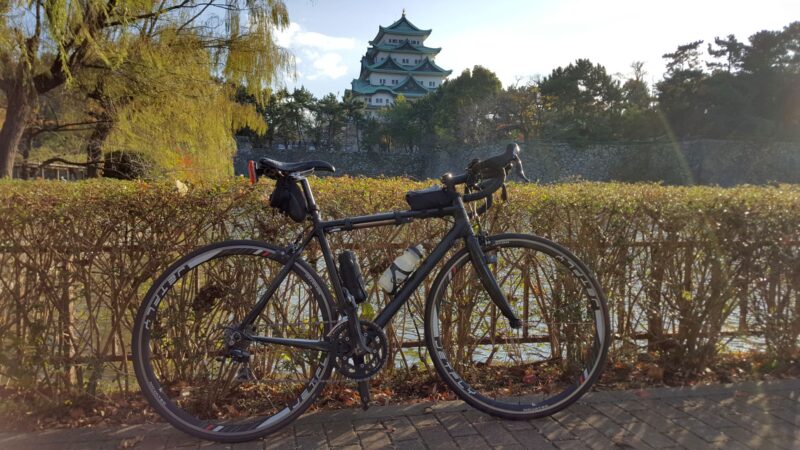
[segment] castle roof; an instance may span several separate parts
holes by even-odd
[[[426,74],[443,74],[446,76],[453,72],[452,71],[443,69],[437,65],[427,57],[421,62],[421,63],[414,67],[409,68],[398,65],[392,58],[388,58],[377,64],[371,65],[367,65],[364,69],[369,72],[384,73],[403,73]]]
[[[369,42],[374,46],[368,50],[368,53],[375,53],[378,51],[395,52],[416,53],[420,53],[432,55],[438,54],[441,50],[441,48],[433,48],[422,45],[413,44],[407,39],[402,41],[399,45],[381,44],[375,44],[374,41]]]
[[[413,25],[406,17],[404,12],[400,19],[387,27],[379,26],[379,31],[374,41],[376,42],[380,41],[384,34],[397,34],[401,35],[426,37],[430,35],[432,30],[424,30]]]
[[[430,91],[419,84],[413,77],[409,76],[405,82],[401,85],[395,88],[393,91],[396,94],[402,94],[406,96],[418,96],[425,95],[430,92]]]
[[[433,62],[430,58],[426,57],[420,64],[412,69],[412,71],[417,72],[440,73],[444,73],[448,75],[453,72],[450,70],[446,70],[442,68]]]
[[[368,82],[364,80],[353,80],[351,87],[353,92],[360,94],[374,94],[382,91],[396,96],[401,94],[407,97],[420,97],[432,92],[420,85],[413,77],[409,76],[404,83],[398,86],[391,87],[386,85],[372,85]]]
[[[367,68],[369,71],[380,72],[406,72],[407,70],[396,63],[393,58],[387,58],[380,63],[369,66],[368,64]]]

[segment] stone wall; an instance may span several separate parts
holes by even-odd
[[[657,181],[675,185],[708,184],[727,186],[746,183],[759,184],[775,182],[800,183],[800,143],[775,142],[771,143],[707,140],[671,142],[596,144],[580,146],[571,144],[536,141],[523,147],[522,159],[529,178],[545,183],[580,180],[605,181]],[[264,156],[283,161],[295,161],[321,159],[332,163],[337,169],[337,175],[390,176],[404,176],[417,179],[438,178],[445,172],[461,173],[472,158],[486,158],[502,151],[505,143],[499,143],[495,146],[454,152],[443,151],[391,152],[361,152],[310,150],[305,148],[279,149],[254,148],[248,139],[240,139],[235,165],[235,173],[245,175],[247,171],[246,161]]]

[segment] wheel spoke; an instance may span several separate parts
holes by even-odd
[[[239,330],[239,326],[284,266],[271,250],[255,252],[254,245],[231,244],[229,248],[217,246],[199,250],[172,267],[180,267],[177,278],[167,289],[145,299],[137,323],[148,323],[135,338],[137,374],[155,409],[167,419],[198,436],[213,439],[215,435],[257,436],[269,433],[287,421],[268,422],[270,418],[294,405],[315,378],[313,395],[303,395],[301,405],[291,409],[297,415],[310,405],[328,377],[332,366],[327,344],[321,339],[333,326],[333,308],[329,300],[321,295],[317,280],[305,274],[309,271],[291,270],[269,299],[253,326]],[[168,273],[163,279],[175,279]]]
[[[500,411],[506,414],[521,414],[533,404],[539,404],[536,415],[545,415],[549,409],[563,407],[563,399],[573,400],[588,387],[587,373],[593,375],[599,367],[598,360],[604,358],[607,339],[601,345],[597,342],[599,329],[608,330],[607,323],[599,323],[591,305],[605,305],[604,300],[586,289],[586,282],[595,283],[594,292],[601,292],[592,277],[574,269],[580,267],[569,253],[556,254],[551,245],[543,246],[535,239],[517,239],[492,249],[497,261],[491,265],[491,270],[510,305],[523,321],[523,327],[513,330],[480,283],[467,256],[456,257],[441,270],[453,275],[444,278],[440,286],[434,286],[432,315],[425,320],[438,322],[427,331],[436,333],[434,340],[441,343],[441,351],[432,351],[440,373],[463,399],[488,412]],[[457,375],[448,370],[442,367],[453,367]]]

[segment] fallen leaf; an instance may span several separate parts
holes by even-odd
[[[527,384],[534,384],[538,382],[538,377],[533,369],[526,369],[524,375],[522,379],[523,382]]]
[[[135,446],[144,439],[144,436],[135,436],[135,437],[123,439],[120,443],[117,448],[120,449],[125,449],[132,448]]]
[[[653,364],[648,366],[645,373],[648,378],[654,381],[662,381],[664,377],[665,372],[663,368]]]

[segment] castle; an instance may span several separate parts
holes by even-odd
[[[404,10],[401,18],[387,27],[380,26],[376,37],[369,42],[370,46],[361,60],[361,69],[359,77],[351,82],[351,92],[354,97],[363,101],[367,108],[368,114],[374,116],[375,111],[393,104],[399,95],[413,101],[437,89],[452,71],[441,68],[434,61],[441,48],[426,47],[424,43],[431,33],[430,29],[424,30],[417,27],[409,21]]]

